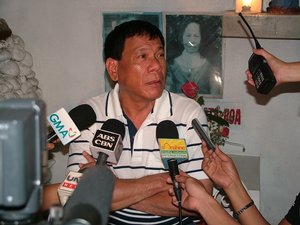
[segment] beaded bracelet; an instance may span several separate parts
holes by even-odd
[[[243,212],[249,208],[254,205],[254,201],[252,199],[251,202],[246,205],[238,211],[233,213],[234,218],[238,219],[239,215],[243,213]]]

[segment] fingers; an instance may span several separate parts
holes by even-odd
[[[188,176],[187,173],[183,172],[185,171],[180,170],[179,173],[181,176]]]
[[[208,149],[207,146],[207,145],[204,140],[202,143],[202,151],[204,156],[204,160],[207,160],[213,153],[213,151]]]
[[[94,162],[89,162],[91,163],[82,164],[84,163],[79,163],[80,172],[81,171],[82,171],[87,168],[89,168],[95,166],[96,163]]]
[[[247,81],[250,85],[255,86],[255,84],[251,73],[249,69],[246,71]]]
[[[175,195],[174,188],[172,187],[170,188],[169,188],[168,192],[169,194],[172,198],[172,203],[176,206],[178,206],[178,201]]]
[[[176,175],[175,180],[176,178],[176,182],[177,181],[180,183],[185,183],[186,181],[189,177],[189,176],[180,175]]]
[[[221,159],[223,161],[227,161],[232,159],[227,155],[221,151],[221,150],[217,145],[216,148],[215,155]]]
[[[53,150],[55,147],[56,146],[52,143],[47,143],[47,150]]]
[[[83,153],[82,153],[84,157],[87,161],[89,163],[94,163],[95,162],[94,158],[88,153],[89,152],[83,151]]]
[[[271,56],[272,56],[270,53],[263,49],[253,49],[253,51],[256,55],[260,55],[263,56],[267,61],[270,57]]]
[[[170,184],[172,184],[172,180],[171,177],[168,177],[167,179],[167,183]]]
[[[79,167],[81,171],[82,170],[90,167],[95,166],[96,162],[94,159],[88,152],[84,151],[82,152],[84,153],[82,153],[84,157],[87,161],[87,163],[83,164],[84,163],[79,163]]]
[[[207,147],[207,143],[203,140],[202,141],[202,151],[204,155],[208,153],[210,154],[214,151],[212,150]]]

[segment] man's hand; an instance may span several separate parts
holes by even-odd
[[[82,152],[84,153],[82,153],[84,157],[87,161],[87,163],[83,164],[84,163],[79,163],[80,172],[81,171],[85,169],[90,167],[95,166],[96,162],[92,156],[90,155],[85,151]]]

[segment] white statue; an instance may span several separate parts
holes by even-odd
[[[33,64],[32,55],[25,50],[25,44],[22,38],[13,34],[5,40],[0,41],[0,99],[17,98],[41,98],[42,93],[39,87],[39,82],[35,77],[35,73],[32,69]]]

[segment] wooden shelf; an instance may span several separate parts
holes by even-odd
[[[300,39],[300,14],[281,15],[283,14],[258,13],[254,14],[243,14],[244,17],[249,24],[257,38],[274,39]],[[247,38],[252,35],[238,14],[234,12],[227,12],[223,14],[223,37]]]

